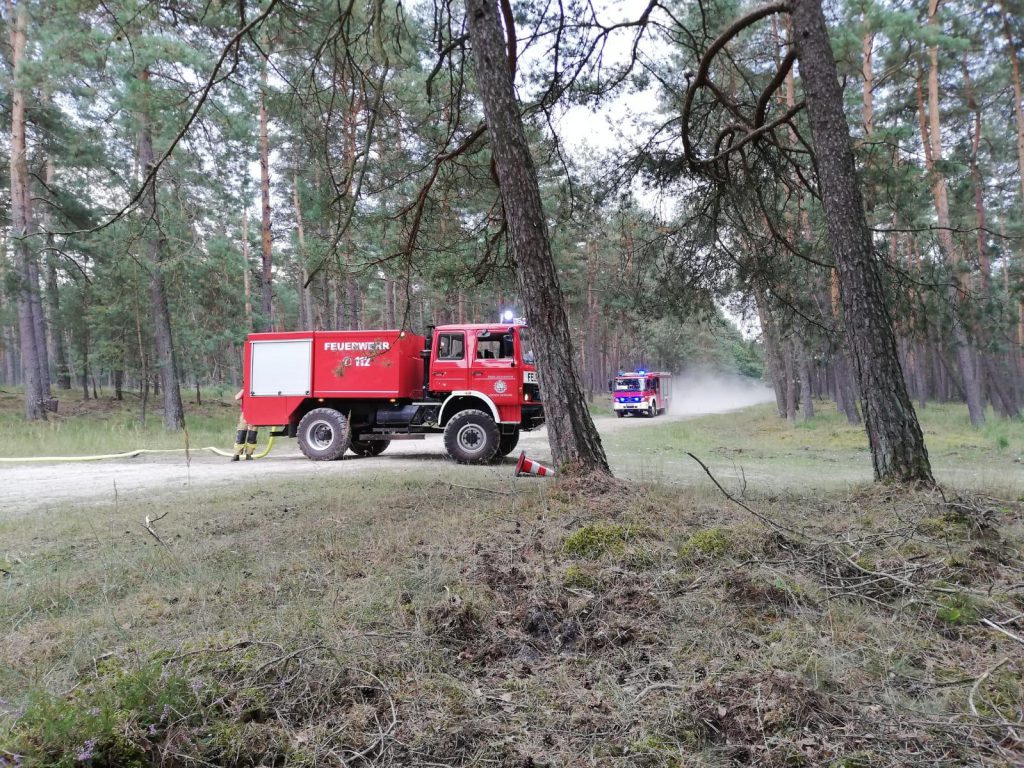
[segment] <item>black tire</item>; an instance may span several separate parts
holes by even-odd
[[[341,458],[349,447],[350,437],[349,423],[346,415],[332,408],[317,408],[307,413],[300,421],[297,432],[299,446],[304,455],[311,460],[324,461],[333,461]]]
[[[618,418],[624,418],[626,414],[624,411],[617,411],[616,414]]]
[[[379,456],[390,444],[391,440],[368,440],[364,441],[353,437],[348,448],[357,456],[366,457]]]
[[[506,434],[500,434],[499,439],[498,448],[494,458],[495,461],[508,455],[516,448],[520,438],[520,430],[517,428],[514,432]]]
[[[657,408],[656,401],[650,405],[647,413],[648,417],[653,418],[657,416],[659,412]]]
[[[447,452],[456,461],[463,464],[484,464],[489,462],[497,455],[500,439],[499,428],[490,415],[475,409],[461,411],[451,418],[445,428],[444,441]]]

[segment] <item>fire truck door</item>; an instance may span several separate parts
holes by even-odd
[[[436,334],[433,360],[430,367],[429,390],[439,392],[449,392],[469,389],[469,375],[465,332],[444,331]]]
[[[511,334],[498,331],[481,331],[475,335],[470,370],[470,389],[479,391],[487,395],[498,405],[512,405],[519,402],[519,383],[520,369],[515,367],[514,342]]]

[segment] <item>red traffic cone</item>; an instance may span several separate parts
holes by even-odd
[[[525,452],[521,452],[521,454],[516,465],[515,476],[519,476],[525,474],[530,474],[540,476],[553,476],[556,474],[554,470],[543,465],[536,461],[531,460],[526,457]]]

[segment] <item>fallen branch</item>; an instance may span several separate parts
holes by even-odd
[[[165,546],[168,546],[160,537],[154,529],[152,524],[161,520],[171,513],[169,509],[168,511],[156,517],[151,519],[149,515],[145,516],[144,527],[159,543]]]
[[[687,452],[687,455],[697,462],[712,481],[718,488],[726,498],[766,524],[782,532],[791,534],[813,543],[820,543],[813,540],[812,538],[805,534],[777,523],[761,513],[756,511],[744,503],[737,499],[725,489],[713,475],[707,465],[692,453]]]
[[[1014,640],[1024,645],[1024,638],[1006,629],[1000,625],[986,618],[982,618],[980,623],[989,628],[1001,633]]]

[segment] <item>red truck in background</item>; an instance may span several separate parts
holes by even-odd
[[[613,409],[620,419],[628,413],[639,414],[653,417],[666,412],[670,407],[672,395],[672,378],[671,373],[640,371],[626,373],[620,372],[611,383]]]
[[[521,433],[544,424],[544,412],[527,327],[507,324],[462,324],[435,327],[427,337],[401,330],[289,332],[249,334],[244,348],[243,414],[250,425],[284,427],[274,434],[296,437],[303,453],[312,460],[339,460],[348,449],[360,456],[379,456],[394,439],[423,439],[426,434],[442,432],[447,453],[459,463],[480,464],[496,460],[513,451]]]

